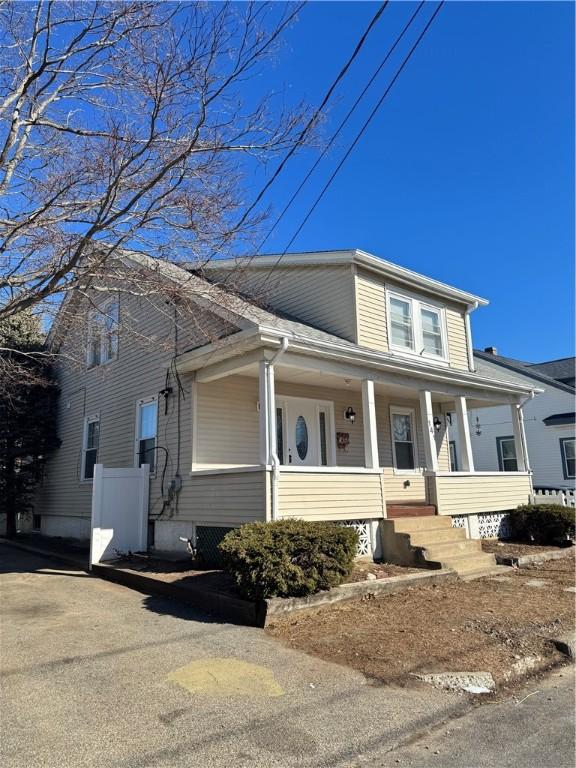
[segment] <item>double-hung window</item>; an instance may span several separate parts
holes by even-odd
[[[447,350],[444,313],[443,307],[435,306],[416,298],[388,292],[389,333],[390,349],[416,356],[443,361],[447,361]]]
[[[572,479],[576,477],[576,452],[575,448],[576,442],[575,438],[560,438],[560,444],[563,467],[564,479]]]
[[[99,445],[100,429],[100,419],[98,415],[86,417],[84,424],[82,459],[81,476],[81,480],[89,480],[93,479],[94,473],[94,467],[97,462]]]
[[[99,308],[90,313],[88,324],[87,355],[87,367],[93,367],[110,361],[116,358],[118,353],[118,339],[119,305],[117,298],[108,301]]]
[[[136,423],[136,464],[139,467],[147,463],[150,467],[150,472],[154,473],[156,464],[158,404],[156,396],[155,397],[139,400],[137,404]]]
[[[498,459],[499,467],[500,471],[518,471],[518,465],[516,453],[516,446],[514,436],[505,436],[496,438],[497,443]]]
[[[414,409],[391,407],[390,412],[394,466],[396,470],[403,471],[414,471],[416,468],[416,458],[417,454],[416,449],[414,419]]]

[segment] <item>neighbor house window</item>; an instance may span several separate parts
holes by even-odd
[[[81,480],[89,480],[93,479],[94,473],[94,469],[98,456],[100,429],[100,417],[98,415],[85,418],[83,440],[82,463]]]
[[[497,443],[498,461],[500,471],[518,471],[518,465],[517,461],[515,440],[513,436],[497,437],[496,439]]]
[[[118,353],[118,339],[119,305],[117,298],[105,303],[98,309],[90,313],[88,324],[87,357],[87,363],[89,367],[96,366],[116,358]]]
[[[156,455],[157,421],[158,414],[157,401],[157,397],[139,400],[137,406],[136,433],[136,461],[138,468],[144,464],[149,464],[151,473],[155,471]]]
[[[414,470],[416,467],[416,451],[414,421],[414,411],[411,409],[397,408],[391,408],[391,424],[394,467],[398,470]]]
[[[390,347],[399,351],[424,357],[440,360],[446,360],[445,327],[443,309],[432,305],[415,298],[388,293]]]
[[[571,479],[576,477],[576,461],[575,444],[576,440],[573,438],[560,438],[560,444],[563,466],[564,479]]]

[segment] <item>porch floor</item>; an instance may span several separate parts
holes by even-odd
[[[404,518],[428,516],[432,516],[436,514],[436,507],[433,505],[415,503],[411,504],[387,504],[387,518]]]

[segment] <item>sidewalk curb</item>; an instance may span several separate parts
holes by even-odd
[[[564,558],[570,555],[574,547],[566,547],[566,549],[545,551],[538,554],[518,556],[507,556],[494,553],[498,564],[521,568],[529,567],[546,561],[560,559]]]

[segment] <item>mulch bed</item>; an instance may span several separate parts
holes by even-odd
[[[444,585],[415,587],[402,592],[337,604],[273,619],[266,631],[289,646],[356,669],[379,683],[406,685],[415,680],[409,673],[428,673],[448,671],[490,671],[499,686],[505,683],[514,664],[529,656],[539,657],[538,669],[561,662],[563,658],[548,639],[574,628],[574,593],[565,591],[565,587],[574,585],[574,555],[568,557],[528,569],[504,571],[502,575],[466,582],[460,581]],[[546,585],[538,588],[526,583],[534,579],[546,580]]]
[[[550,545],[542,546],[527,543],[507,541],[504,542],[492,539],[482,539],[482,549],[486,552],[501,555],[507,557],[516,557],[539,554],[543,552],[554,551],[558,551],[564,548]]]

